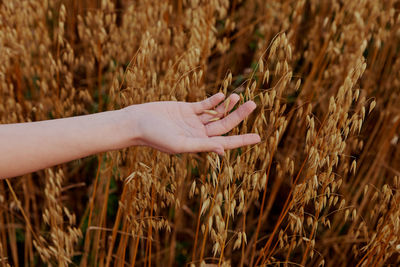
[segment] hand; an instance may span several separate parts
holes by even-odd
[[[192,103],[167,101],[163,102],[154,102],[130,106],[124,109],[130,117],[135,119],[136,129],[131,129],[138,132],[134,145],[144,145],[149,146],[161,151],[169,153],[201,152],[210,151],[223,155],[225,149],[232,149],[261,142],[258,134],[248,134],[232,136],[221,136],[229,131],[236,126],[256,108],[256,104],[252,101],[246,102],[233,112],[222,118],[227,109],[229,113],[236,104],[240,98],[237,94],[232,94],[229,98],[229,104],[227,108],[222,103],[217,108],[216,106],[223,101],[225,97],[223,93],[218,93],[203,101]],[[208,112],[205,110],[210,110],[215,108],[215,112]],[[215,117],[223,119],[215,121]],[[208,114],[216,112],[218,114]]]

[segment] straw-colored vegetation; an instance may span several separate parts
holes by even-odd
[[[0,123],[26,122],[79,115],[121,108],[133,104],[162,100],[197,101],[219,91],[240,94],[242,102],[250,98],[257,103],[257,110],[232,133],[258,132],[263,140],[260,144],[226,152],[224,158],[212,153],[168,155],[149,148],[137,147],[101,154],[14,179],[0,180],[0,264],[17,266],[49,264],[63,266],[204,266],[211,263],[220,266],[376,266],[400,264],[400,152],[398,139],[400,131],[400,26],[399,1],[362,0],[358,1],[278,0],[273,1],[253,0],[207,0],[144,1],[106,0],[98,1],[22,0],[0,2]]]

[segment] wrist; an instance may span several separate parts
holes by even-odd
[[[140,145],[141,135],[140,129],[139,125],[140,125],[139,121],[140,117],[139,113],[137,109],[137,105],[132,105],[130,106],[116,111],[118,114],[121,128],[122,140],[124,140],[124,144],[121,148],[133,146]]]

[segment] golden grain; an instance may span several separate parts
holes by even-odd
[[[399,167],[398,136],[400,63],[393,48],[398,47],[398,28],[400,24],[395,1],[387,3],[372,0],[360,1],[274,1],[266,3],[258,0],[232,1],[108,1],[31,1],[5,1],[0,6],[1,21],[0,48],[0,121],[4,123],[44,120],[121,108],[128,105],[160,100],[197,101],[220,90],[226,94],[239,93],[241,104],[245,99],[255,101],[258,107],[251,116],[232,131],[232,135],[257,132],[263,141],[259,145],[227,151],[224,158],[211,154],[170,156],[144,147],[130,148],[67,164],[10,181],[17,195],[15,200],[0,184],[0,227],[0,260],[12,265],[24,265],[34,259],[51,265],[125,265],[154,265],[164,263],[171,267],[180,256],[195,266],[217,265],[222,266],[289,265],[315,266],[334,265],[374,266],[398,265],[399,207],[399,178],[392,179]],[[204,110],[211,122],[219,120],[216,110]],[[78,189],[64,189],[83,181],[87,186]],[[224,103],[224,116],[228,116],[229,98]],[[29,219],[21,216],[21,206]],[[27,228],[31,223],[36,236]]]

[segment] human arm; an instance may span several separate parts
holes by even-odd
[[[212,115],[204,113],[205,110],[213,109],[224,99],[224,95],[219,93],[203,101],[193,103],[179,102],[154,102],[130,106],[120,110],[104,112],[95,114],[68,118],[36,122],[0,125],[0,178],[6,178],[16,176],[105,151],[114,150],[137,145],[146,145],[168,153],[176,153],[212,151],[222,155],[224,150],[257,143],[261,140],[258,135],[254,134],[235,136],[220,136],[232,129],[253,111],[256,103],[249,101],[221,120],[210,122],[211,117],[222,117],[226,107],[222,104],[215,108],[218,114]],[[238,95],[231,95],[228,110],[232,109],[239,99]]]
[[[26,123],[8,124],[0,125],[0,178],[7,178],[35,171],[104,151],[113,150],[125,147],[134,142],[135,136],[129,136],[125,130],[127,122],[121,111],[117,110],[82,116]]]

